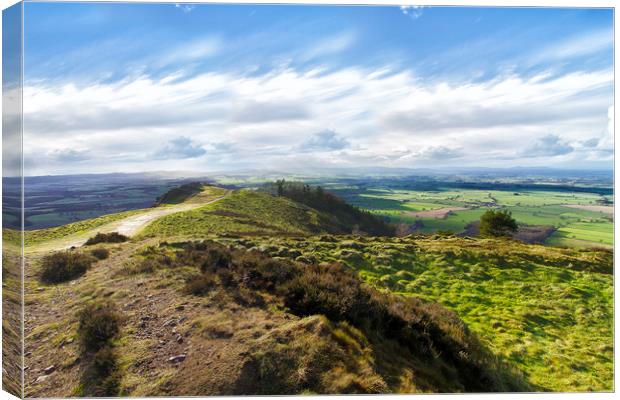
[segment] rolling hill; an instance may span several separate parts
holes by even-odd
[[[361,223],[344,207],[336,214],[314,203],[262,191],[221,189],[204,186],[201,191],[151,210],[190,205],[145,222],[127,242],[82,246],[65,253],[58,239],[59,227],[51,233],[41,230],[27,249],[26,298],[27,396],[119,395],[138,396],[167,395],[441,392],[610,390],[613,386],[613,253],[604,249],[576,250],[530,245],[515,241],[439,236],[371,236],[360,231]],[[115,333],[96,351],[88,351],[83,318],[85,306],[101,310],[87,315],[100,315]],[[60,253],[54,260],[80,260],[87,268],[61,283],[47,284],[40,281],[41,268],[50,268],[50,253]],[[79,236],[94,236],[103,225],[83,220]],[[108,216],[115,225],[152,211],[140,211],[129,216]],[[104,356],[106,370],[93,369]]]

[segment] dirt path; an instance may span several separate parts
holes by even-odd
[[[57,250],[69,248],[73,246],[78,247],[82,245],[91,237],[98,233],[102,233],[117,232],[126,236],[133,236],[151,222],[159,218],[175,213],[187,211],[220,201],[229,195],[230,191],[224,195],[212,200],[201,203],[185,203],[154,208],[139,214],[135,215],[94,228],[86,232],[43,243],[30,250],[38,252]]]

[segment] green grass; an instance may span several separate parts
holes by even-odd
[[[192,204],[208,202],[224,195],[227,193],[227,189],[219,187],[201,184],[202,183],[191,183],[176,187],[171,189],[160,197],[157,202],[160,205],[171,205],[183,203],[190,203]]]
[[[265,239],[277,254],[283,247],[301,252],[302,256],[322,262],[340,261],[357,270],[366,281],[378,287],[407,296],[414,296],[440,303],[454,310],[492,350],[526,373],[529,381],[544,390],[561,391],[599,391],[613,389],[613,282],[611,253],[573,250],[522,244],[510,241],[476,240],[456,238],[442,239],[365,239],[353,238],[335,243],[314,240],[300,241]],[[245,242],[246,247],[259,244]]]
[[[141,236],[171,237],[178,236],[199,236],[207,234],[220,234],[224,233],[233,234],[274,234],[278,233],[299,234],[324,231],[325,226],[329,226],[329,221],[326,215],[282,197],[275,197],[268,194],[249,190],[240,190],[234,192],[226,198],[220,201],[194,210],[173,214],[159,219],[150,224],[142,231]]]

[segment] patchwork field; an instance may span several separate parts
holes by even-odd
[[[440,231],[457,233],[464,233],[470,224],[478,220],[485,210],[492,208],[507,208],[519,224],[533,226],[551,226],[556,228],[544,242],[549,245],[574,247],[593,246],[609,247],[613,245],[613,207],[611,198],[607,195],[581,192],[551,191],[528,191],[514,192],[494,190],[452,189],[428,191],[376,188],[369,188],[361,190],[349,188],[334,191],[351,203],[378,215],[386,217],[393,222],[408,224],[414,232],[431,233]]]

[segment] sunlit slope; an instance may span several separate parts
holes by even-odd
[[[342,233],[350,229],[334,216],[295,202],[287,198],[274,196],[266,193],[249,190],[238,190],[223,200],[206,206],[189,211],[175,214],[161,218],[147,226],[141,234],[143,236],[170,237],[198,237],[210,234],[230,234],[237,235],[278,234],[301,235],[324,232]]]
[[[271,254],[313,262],[341,262],[358,271],[367,282],[395,293],[437,301],[455,311],[488,346],[527,374],[530,382],[546,390],[564,391],[609,390],[613,389],[613,257],[611,252],[562,249],[504,241],[457,238],[376,238],[324,236],[302,241],[270,238],[240,240],[242,246],[258,248]]]

